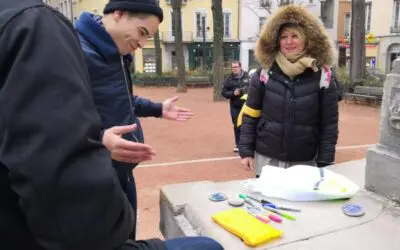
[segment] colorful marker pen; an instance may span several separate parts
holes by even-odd
[[[263,205],[264,208],[281,216],[289,220],[296,220],[296,217],[290,214],[280,211],[279,211],[276,209],[272,208],[267,205]]]
[[[264,223],[268,224],[269,222],[270,221],[266,218],[258,214],[254,211],[250,210],[247,210],[248,213],[253,216],[257,219]]]

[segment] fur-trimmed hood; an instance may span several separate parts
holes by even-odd
[[[297,24],[304,29],[306,36],[306,45],[305,50],[307,55],[316,59],[317,66],[320,67],[324,65],[330,66],[334,63],[335,53],[333,46],[333,42],[329,37],[325,29],[321,23],[316,17],[303,7],[296,5],[291,5],[282,7],[274,12],[267,20],[261,31],[260,36],[256,44],[255,54],[257,59],[262,65],[265,68],[270,68],[275,61],[275,57],[279,50],[278,34],[283,24],[291,23],[293,24]]]

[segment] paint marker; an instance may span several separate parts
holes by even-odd
[[[281,218],[278,216],[271,213],[269,213],[263,209],[264,208],[255,202],[245,197],[245,195],[241,195],[240,193],[239,197],[243,199],[245,202],[246,203],[255,209],[257,209],[259,211],[265,212],[268,216],[269,219],[275,222],[280,223],[282,222],[282,218]]]
[[[245,198],[249,198],[262,204],[262,205],[266,205],[272,208],[282,210],[296,212],[301,212],[301,210],[296,208],[285,206],[279,206],[269,201],[264,199],[260,199],[255,197],[251,195],[241,195],[245,197]]]
[[[275,209],[288,211],[295,212],[301,212],[301,210],[297,208],[289,207],[288,206],[276,205],[268,201],[264,200],[262,200],[262,204],[270,207]]]
[[[296,220],[296,217],[290,214],[280,211],[279,211],[276,209],[272,208],[267,205],[263,205],[264,208],[281,216],[289,220]]]
[[[255,212],[261,215],[268,217],[268,219],[269,219],[277,223],[280,223],[284,220],[277,215],[275,215],[261,208],[249,206],[246,207],[246,208],[251,211]]]
[[[264,223],[268,224],[269,223],[269,219],[266,218],[260,215],[254,211],[249,209],[250,210],[247,210],[248,213],[253,216],[257,219]]]

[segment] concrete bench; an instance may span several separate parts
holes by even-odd
[[[231,197],[237,197],[238,193],[246,193],[245,188],[240,181],[218,182],[202,181],[200,182],[175,184],[162,187],[160,197],[160,229],[166,239],[187,236],[209,236],[221,243],[226,250],[249,250],[253,249],[262,250],[266,249],[287,250],[312,249],[325,250],[341,249],[346,250],[360,249],[367,250],[374,250],[378,249],[393,250],[399,249],[399,242],[395,235],[400,235],[400,208],[383,198],[364,190],[360,190],[358,194],[349,201],[345,200],[321,202],[291,202],[272,199],[268,199],[279,204],[286,204],[303,209],[300,213],[296,213],[297,221],[284,220],[281,224],[271,222],[271,225],[284,231],[284,237],[264,244],[257,248],[248,247],[242,241],[213,222],[211,218],[213,214],[230,208],[226,201],[222,202],[210,202],[207,197],[214,192],[222,192]],[[360,186],[364,187],[365,160],[337,164],[329,168],[348,177]],[[367,213],[362,217],[354,218],[343,215],[342,206],[347,203],[354,203],[362,205]]]
[[[363,99],[368,101],[371,100],[376,104],[382,100],[383,92],[383,88],[379,87],[378,87],[357,86],[356,85],[354,92],[352,93],[346,93],[345,100],[346,103],[348,99],[352,99],[356,104],[358,99]]]

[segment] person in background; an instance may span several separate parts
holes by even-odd
[[[240,135],[240,129],[237,124],[239,114],[242,108],[245,101],[241,96],[246,95],[249,84],[250,79],[248,73],[243,70],[239,61],[233,61],[231,65],[232,69],[232,74],[227,77],[224,82],[222,92],[222,96],[230,100],[230,112],[233,125],[234,134],[235,142],[234,152],[238,152],[238,148]]]

